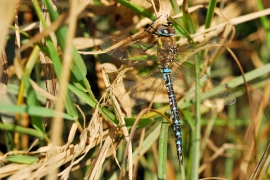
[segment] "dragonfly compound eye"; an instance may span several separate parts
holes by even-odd
[[[160,28],[157,30],[157,34],[160,36],[171,36],[175,35],[175,30],[171,27],[163,27],[165,28]]]

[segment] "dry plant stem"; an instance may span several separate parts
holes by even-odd
[[[256,141],[258,134],[258,128],[260,127],[261,123],[261,117],[263,113],[264,108],[267,106],[268,102],[266,102],[263,100],[262,100],[259,106],[258,111],[255,116],[251,116],[251,123],[247,130],[245,140],[251,144],[247,144],[248,147],[250,147],[245,155],[245,156],[243,159],[240,167],[241,169],[242,170],[240,175],[242,179],[245,178],[247,178],[248,171],[247,171],[250,159],[251,159],[253,152],[254,149],[256,145]],[[265,87],[265,93],[264,91],[263,99],[269,99],[269,85]],[[255,157],[254,159],[256,159]]]
[[[107,137],[95,160],[94,164],[93,162],[93,168],[88,172],[92,172],[86,175],[85,179],[94,180],[94,179],[97,180],[99,179],[102,168],[104,162],[110,146],[113,144],[113,140],[115,139],[116,135],[116,127],[112,126],[109,130],[109,136],[107,136]]]
[[[154,0],[151,0],[151,1],[155,15],[157,16],[157,12]]]
[[[0,49],[4,49],[4,48],[6,45],[7,38],[8,32],[8,28],[10,24],[11,24],[14,19],[17,5],[18,5],[19,1],[15,0],[11,0],[9,1],[0,1],[0,25],[1,29],[0,44]]]
[[[121,111],[121,109],[118,103],[115,103],[115,105],[117,113],[118,118],[119,118],[122,125],[121,127],[125,138],[127,143],[131,141],[131,137],[129,135],[127,128],[124,124],[125,124],[124,117]],[[132,177],[132,168],[133,164],[132,153],[132,144],[130,143],[127,144],[128,149],[128,153],[129,167],[129,177]],[[113,97],[113,101],[116,102],[118,101],[116,99],[114,95]],[[122,170],[123,168],[123,164],[122,164],[121,168]]]
[[[15,32],[16,40],[15,38],[15,43],[19,49],[21,46],[20,42],[21,44],[20,37],[20,32],[18,31],[19,27],[18,16],[16,16],[15,21],[15,28],[17,28],[17,30]]]
[[[254,123],[256,127],[255,128],[255,136],[257,137],[259,134],[259,129],[261,125],[262,122],[261,122],[263,118],[262,118],[264,111],[268,104],[268,103],[267,99],[268,101],[270,98],[270,84],[267,84],[264,89],[264,95],[263,93],[262,100],[260,102],[258,110],[256,114],[255,115],[254,122],[256,123]]]
[[[269,157],[270,142],[269,141],[265,151],[264,152],[262,157],[254,170],[254,171],[250,177],[253,177],[255,179],[260,179],[257,177],[261,174],[262,166],[264,166],[265,160],[266,162]]]
[[[4,50],[2,49],[0,49],[0,102],[4,96],[5,96],[7,88],[8,78],[8,67],[7,58]]]
[[[61,74],[59,84],[60,82],[60,90],[58,94],[60,100],[56,102],[56,111],[61,112],[65,111],[64,110],[64,99],[68,88],[67,88],[70,75],[70,70],[72,63],[72,40],[74,37],[75,33],[78,14],[77,9],[79,5],[79,4],[76,3],[79,2],[75,0],[71,2],[70,17],[69,15],[70,21],[70,22],[66,41],[63,62],[63,66]],[[61,145],[62,141],[62,135],[63,119],[61,118],[60,113],[56,113],[54,118],[52,122],[51,136],[51,140],[53,145],[57,146]],[[48,175],[48,178],[56,178],[58,173],[58,169],[55,168],[53,172],[52,170]]]
[[[13,174],[9,179],[12,180],[24,179],[39,179],[44,176],[48,174],[52,169],[59,167],[66,163],[71,161],[74,157],[75,153],[73,152],[78,152],[81,148],[80,144],[75,144],[77,145],[72,145],[58,154],[52,158],[50,158],[51,148],[50,146],[43,147],[39,149],[40,150],[34,152],[30,152],[29,154],[36,155],[38,155],[45,158],[34,164],[19,166],[17,164],[13,164],[10,166],[6,166],[6,168],[0,168],[0,173],[0,177],[5,177],[8,175]],[[81,154],[84,153],[86,154],[87,152],[98,144],[100,144],[108,135],[108,131],[104,131],[102,138],[100,138],[100,134],[96,132],[99,132],[95,130],[90,134],[90,138],[89,140],[90,144],[86,146],[85,147]],[[14,154],[18,154],[19,153],[24,155],[25,151],[20,151],[22,152],[12,152],[5,154],[5,156]],[[31,173],[35,171],[38,171],[38,173]],[[96,121],[91,121],[96,123],[97,125]],[[9,171],[12,169],[12,172]],[[6,176],[1,176],[2,175],[6,175]],[[13,172],[18,171],[15,173]]]
[[[79,53],[84,55],[91,54],[101,54],[108,53],[108,52],[121,46],[130,42],[130,37],[127,37],[129,38],[124,39],[121,41],[117,43],[102,51],[92,52],[85,52],[79,51]],[[144,31],[140,32],[139,32],[131,36],[135,39],[140,39],[140,37],[143,37],[145,32]]]
[[[33,36],[29,41],[22,45],[22,47],[20,49],[21,52],[25,50],[34,44],[38,42],[44,38],[50,35],[50,33],[51,33],[57,30],[66,20],[68,16],[68,13],[64,13],[60,15],[58,19],[54,21],[51,25],[46,28],[41,32]],[[54,38],[52,38],[52,39],[55,44]]]
[[[224,152],[228,149],[232,149],[245,150],[248,148],[245,146],[241,145],[237,145],[225,143],[221,147],[214,151],[216,152],[209,158],[208,162],[206,162],[202,165],[200,166],[199,171],[198,173],[200,174],[206,167],[207,169],[208,164],[210,163],[220,156],[224,154]],[[209,138],[207,144],[211,147],[213,143]]]
[[[135,121],[131,130],[130,137],[127,145],[125,151],[123,158],[123,161],[121,167],[122,170],[124,166],[126,161],[126,156],[127,158],[129,144],[131,144],[131,141],[135,133],[136,128],[138,123],[141,118],[145,113],[149,112],[150,109],[148,108],[144,109],[138,114],[138,115]],[[119,180],[121,180],[121,176],[119,176]],[[132,167],[131,169],[128,170],[131,171],[132,171]],[[132,157],[132,154],[131,155]]]
[[[74,153],[73,158],[69,166],[64,170],[60,173],[59,172],[59,176],[60,174],[62,179],[68,179],[70,172],[73,166],[79,162],[85,157],[86,153],[85,151],[84,154],[84,155],[80,157],[80,158],[75,161],[75,158],[82,154],[82,152],[86,149],[85,146],[87,143],[88,136],[87,135],[88,130],[86,129],[84,129],[81,134],[80,137],[80,143],[78,144],[79,146],[79,150]],[[72,128],[69,135],[69,142],[66,144],[70,144],[74,138],[77,128],[77,123],[73,123]]]
[[[20,38],[20,34],[17,32],[16,31],[15,38],[15,44],[17,48],[20,48],[21,47]],[[19,149],[18,146],[19,140],[20,142],[19,138],[19,134],[18,132],[14,132],[14,144],[15,144],[17,149]],[[18,99],[17,100],[17,105],[21,105],[23,102],[22,103],[23,99],[22,101],[23,98],[19,95]],[[18,60],[20,58],[15,58],[17,59],[14,59],[14,67],[16,62],[17,63],[18,63],[19,66],[17,67],[20,67],[21,71],[22,72],[23,71],[21,66],[19,64],[20,64]],[[21,115],[20,114],[16,114],[15,116],[15,120],[16,122],[14,123],[17,123],[21,117]],[[21,72],[21,75],[19,78],[21,79],[22,77],[23,72],[22,74]],[[22,91],[22,88],[20,88],[20,91]],[[16,56],[18,57],[18,55]],[[16,24],[16,21],[15,22]]]
[[[30,80],[30,82],[34,90],[39,93],[48,100],[51,101],[57,101],[58,99],[53,95],[51,93],[53,89],[54,88],[50,87],[50,91],[49,92],[47,87],[47,91],[46,91],[40,87],[37,83],[32,80]],[[53,81],[52,83],[54,83]],[[52,82],[52,79],[51,80]]]
[[[249,161],[255,145],[255,122],[251,119],[251,123],[248,128],[246,132],[245,138],[245,142],[248,142],[247,147],[249,147],[247,153],[243,159],[240,166],[241,171],[240,176],[243,176],[241,177],[246,178],[248,165],[249,165]],[[250,118],[254,117],[252,113],[253,113],[252,108],[252,103],[251,101],[249,88],[247,82],[245,78],[243,69],[238,59],[232,51],[232,50],[227,47],[226,46],[227,51],[231,54],[237,64],[240,71],[242,75],[247,93],[248,102],[250,110]]]
[[[31,30],[39,28],[40,24],[39,26],[40,22],[33,22],[31,23],[26,25],[22,25],[18,27],[16,26],[14,26],[22,31],[26,32]],[[9,35],[11,35],[15,33],[17,33],[15,32],[19,30],[11,30],[13,29],[9,30]]]
[[[188,1],[190,0],[183,0],[183,10],[188,14],[189,14],[188,5]]]
[[[92,117],[91,122],[95,122],[94,123],[90,123],[88,127],[88,129],[90,133],[90,140],[89,139],[90,145],[93,143],[95,144],[92,146],[96,146],[98,144],[102,144],[101,143],[108,135],[108,130],[107,130],[103,133],[102,138],[100,137],[93,136],[95,135],[99,135],[98,131],[96,131],[96,125],[93,125],[97,122],[93,120],[94,118],[93,119]],[[81,168],[82,166],[87,165],[93,165],[94,161],[93,157],[92,159],[87,160],[84,165],[78,165],[73,167],[71,171],[75,171]],[[92,149],[92,147],[91,146],[87,146],[84,151],[85,155],[82,157],[86,157],[85,156],[90,149]],[[95,143],[96,139],[100,139],[100,140],[97,144],[96,142]],[[100,122],[96,124],[101,124]],[[94,126],[94,130],[92,129]],[[93,135],[92,137],[91,134],[93,134]],[[89,130],[90,128],[91,130],[91,131]],[[89,171],[90,173],[90,170]],[[87,173],[88,175],[88,172]]]
[[[201,32],[191,35],[192,38],[195,39],[200,36],[206,33],[213,32],[211,31],[223,30],[225,26],[231,25],[232,26],[236,25],[249,21],[256,19],[262,16],[265,16],[270,14],[270,8],[262,11],[260,11],[253,13],[252,13],[238,17],[231,19],[226,22],[222,23],[207,29]]]
[[[97,136],[102,137],[104,138],[98,138],[100,141],[99,145],[105,138],[103,137],[106,137],[106,141],[108,138],[107,133],[102,131],[103,132],[100,132],[100,128],[102,128],[102,120],[99,116],[99,113],[97,108],[96,108],[92,118],[91,119],[89,124],[86,130],[89,132],[89,140],[90,144],[88,145],[92,145],[92,142],[93,144],[96,138],[97,140]],[[79,145],[83,148],[80,149],[85,149],[84,151],[84,155],[82,156],[71,165],[73,166],[78,163],[85,157],[91,148],[90,147],[90,146],[84,148],[85,144],[83,141],[82,142],[81,140]],[[93,173],[93,169],[96,165],[95,164],[97,160],[95,160],[99,157],[96,157],[94,161],[93,161],[88,164],[91,164],[93,168],[89,169],[86,176],[87,178],[89,174],[90,176],[92,171]],[[104,158],[103,160],[102,164],[104,162]],[[82,137],[82,136],[83,135],[79,136]],[[109,135],[111,134],[110,132]],[[95,143],[94,145],[96,145]]]
[[[123,113],[122,112],[119,104],[117,100],[113,94],[114,93],[111,93],[111,97],[114,103],[114,106],[117,118],[120,120],[121,128],[123,132],[124,136],[126,140],[126,142],[129,142],[130,140],[130,138],[127,127],[125,126],[125,122]],[[129,177],[132,177],[132,164],[133,166],[132,160],[133,162],[132,155],[132,144],[130,143],[128,144],[128,148],[129,154],[128,152],[129,165],[129,169],[130,169],[129,173]],[[102,75],[106,88],[108,88],[112,87],[110,83],[109,79],[106,73],[104,67],[102,70]],[[124,167],[120,168],[123,169],[123,168]],[[118,77],[119,79],[119,74]]]
[[[231,43],[235,35],[235,27],[231,25],[228,24],[223,31],[222,35],[222,39],[221,37],[219,44],[221,44],[225,46],[226,46]],[[225,49],[221,47],[216,47],[218,48],[215,48],[213,53],[210,58],[209,61],[206,62],[205,60],[204,65],[205,63],[204,69],[202,69],[201,73],[204,74],[207,68],[211,66],[215,61],[215,59],[219,54],[223,53]]]
[[[203,154],[206,146],[207,142],[210,138],[209,138],[211,133],[213,129],[214,123],[216,119],[218,112],[218,110],[217,109],[213,109],[212,111],[211,109],[211,117],[206,128],[202,141],[201,146],[201,158]]]
[[[160,23],[158,24],[163,23],[167,21],[167,18],[170,14],[172,8],[171,3],[169,0],[159,0],[159,5],[160,5],[159,9],[160,8],[158,13],[157,16],[157,17],[162,16],[160,19],[161,22],[157,22]]]
[[[44,53],[40,51],[40,60],[42,68],[43,73],[44,73],[46,84],[46,90],[48,91],[45,91],[34,82],[35,81],[30,80],[32,86],[36,91],[41,93],[41,94],[45,95],[46,99],[46,108],[51,109],[53,108],[53,101],[57,99],[55,98],[56,90],[56,85],[57,81],[55,73],[52,62]],[[49,20],[49,15],[47,11],[43,11],[43,16],[46,21],[47,25],[50,25],[51,23],[50,18]],[[45,128],[51,119],[51,118],[45,116],[44,118],[43,116],[43,122]],[[27,153],[36,145],[39,140],[39,138],[36,138],[32,144],[28,149]],[[54,33],[51,34],[51,39],[53,40],[55,46],[57,46],[56,38]],[[40,28],[40,32],[44,31],[41,23],[41,21],[39,26]],[[42,9],[46,9],[46,5],[42,5]],[[43,44],[45,44],[45,39],[42,39]]]
[[[140,136],[140,140],[138,146],[138,152],[137,156],[138,155],[134,162],[133,175],[134,173],[133,178],[134,179],[136,179],[137,172],[139,164],[139,160],[141,156],[140,152],[142,147],[145,136],[145,128],[143,128]]]

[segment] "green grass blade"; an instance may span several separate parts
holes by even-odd
[[[152,118],[141,118],[137,125],[137,128],[141,128],[151,125],[154,121]],[[135,122],[136,118],[125,118],[125,120],[126,126],[131,128],[131,126],[132,128]]]
[[[27,105],[28,107],[35,106],[40,106],[40,104],[37,98],[34,90],[30,82],[30,74],[32,71],[35,63],[39,55],[39,50],[38,46],[35,46],[28,60],[24,74],[23,74],[21,83],[23,84],[27,93],[27,99],[26,97]],[[31,123],[34,128],[39,131],[45,133],[45,129],[44,129],[42,117],[28,114],[31,116]],[[22,85],[21,87],[23,87]]]
[[[260,17],[261,23],[265,31],[266,35],[266,40],[268,48],[269,50],[270,48],[270,31],[269,33],[270,26],[269,21],[267,16],[262,16]],[[259,10],[263,10],[265,9],[261,0],[257,0],[257,3],[256,3],[258,7]]]
[[[196,81],[195,91],[196,95],[195,114],[195,128],[193,132],[194,133],[193,137],[194,137],[192,141],[193,145],[192,150],[192,168],[193,172],[198,172],[200,159],[200,142],[201,136],[200,138],[201,132],[200,134],[201,128],[201,120],[200,101],[200,88],[199,83],[200,81],[199,76],[196,76],[195,82]],[[200,70],[200,66],[199,64],[200,60],[199,55],[200,54],[195,55],[195,70],[196,74],[199,74]],[[199,178],[199,174],[198,173],[195,173],[191,174],[191,179],[194,180],[200,179]]]
[[[270,63],[267,64],[259,68],[253,70],[249,72],[245,73],[245,75],[244,75],[247,82],[248,82],[255,79],[267,74],[268,73],[270,72]],[[231,88],[237,87],[245,83],[244,82],[242,75],[241,75],[227,83],[227,85]]]
[[[1,130],[12,131],[21,133],[26,134],[37,137],[41,139],[43,139],[45,137],[43,133],[32,128],[27,128],[20,126],[12,124],[0,123],[0,128]]]
[[[87,70],[84,62],[82,58],[77,49],[73,45],[72,53],[71,53],[73,58],[71,72],[72,72],[70,78],[72,82],[81,84],[81,86],[84,86],[89,94],[94,98],[94,96],[89,83],[87,79],[86,78]],[[67,26],[62,26],[55,32],[57,40],[63,52],[64,52],[66,39],[67,33]],[[45,4],[48,10],[50,17],[54,22],[59,16],[58,12],[53,9],[50,2],[48,0],[44,0],[44,4]]]
[[[8,113],[17,114],[15,113],[21,114],[26,113],[30,115],[30,116],[41,117],[45,117],[43,116],[50,117],[54,117],[55,113],[55,110],[50,109],[40,106],[31,105],[25,106],[12,105],[0,104],[0,112],[3,113]],[[68,114],[64,113],[60,113],[61,117],[68,120],[74,120],[76,119]]]
[[[183,4],[182,7],[182,11],[183,15],[182,19],[184,26],[184,27],[187,31],[189,34],[193,34],[196,33],[196,28],[192,18],[189,12],[188,11],[188,5]]]
[[[12,156],[8,156],[6,159],[7,161],[12,162],[26,164],[31,164],[35,163],[40,159],[37,157],[32,156],[20,155],[10,155]]]
[[[175,14],[180,14],[181,12],[181,10],[179,8],[176,0],[170,0],[174,13]]]
[[[153,20],[157,19],[156,18],[152,13],[145,9],[139,6],[129,2],[125,0],[117,0],[115,1],[130,9],[139,14],[149,18],[149,19]]]
[[[71,68],[72,74],[75,78],[79,81],[83,80],[87,73],[86,67],[83,60],[81,56],[78,52],[74,46],[72,51],[73,61],[73,67]],[[64,51],[65,47],[66,38],[67,34],[67,28],[66,26],[62,26],[55,32],[56,34],[57,40],[62,50]],[[55,21],[59,16],[58,12],[53,9],[50,2],[47,0],[43,0],[43,2],[46,6],[48,10],[50,17],[52,21]]]
[[[205,27],[206,29],[210,27],[211,25],[212,19],[213,21],[214,12],[216,5],[217,1],[215,0],[210,0],[209,2],[208,9],[206,17]]]
[[[41,50],[47,49],[47,50],[43,52],[47,54],[46,55],[53,61],[53,63],[54,68],[58,81],[60,78],[62,66],[61,60],[53,43],[50,37],[47,37],[46,39],[47,47],[39,45],[41,48]],[[75,118],[78,118],[78,114],[74,105],[69,91],[68,90],[66,95],[65,102],[65,106],[68,113],[69,114]],[[42,15],[41,10],[39,6],[36,1],[37,0],[34,0],[34,7],[41,22],[44,27],[47,27],[47,25],[43,16]]]
[[[68,86],[71,91],[76,94],[79,98],[85,102],[93,108],[96,108],[97,104],[98,105],[97,101],[87,94],[81,90],[70,84]],[[99,106],[99,112],[103,115],[109,120],[113,123],[116,124],[118,124],[118,121],[115,115],[105,108],[100,105]]]
[[[149,149],[150,149],[153,144],[153,142],[155,142],[158,138],[160,134],[161,126],[160,127],[159,123],[157,123],[152,126],[151,127],[151,128],[149,132],[150,132],[146,137],[144,140],[144,141],[141,147],[142,147],[138,153],[138,149],[135,149],[133,152],[133,159],[134,161],[136,157],[137,159],[138,154],[143,154]]]
[[[159,139],[158,154],[158,179],[166,179],[166,170],[167,158],[168,136],[169,123],[168,122],[166,119],[164,119],[161,125],[161,130]]]

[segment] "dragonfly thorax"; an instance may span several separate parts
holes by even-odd
[[[157,50],[159,62],[164,65],[167,65],[167,63],[171,63],[171,62],[175,61],[177,52],[177,48],[174,39],[170,36],[168,37],[159,37],[157,45]]]

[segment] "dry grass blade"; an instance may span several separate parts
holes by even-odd
[[[2,100],[6,93],[8,80],[8,71],[7,58],[4,51],[0,51],[0,101]]]
[[[69,162],[74,162],[70,166],[59,175],[63,175],[63,177],[67,178],[70,170],[72,166],[73,166],[79,162],[84,158],[88,151],[94,147],[98,144],[108,136],[108,132],[103,132],[102,137],[99,133],[100,126],[101,124],[96,122],[94,118],[91,122],[87,131],[83,131],[87,133],[83,133],[82,134],[82,138],[79,144],[60,147],[56,149],[51,146],[44,147],[39,149],[38,151],[34,151],[29,153],[31,155],[37,155],[40,159],[38,163],[31,165],[18,166],[10,165],[0,169],[0,175],[8,175],[13,174],[9,179],[20,179],[23,177],[26,179],[32,178],[30,179],[38,178],[38,179],[48,174],[48,172],[56,168],[60,167],[60,166]],[[75,161],[74,161],[76,157],[81,156],[79,155],[84,155]],[[55,155],[51,157],[52,150],[54,150]],[[98,116],[93,116],[96,117]]]
[[[210,163],[216,159],[218,157],[224,154],[226,150],[231,149],[232,149],[244,150],[249,149],[245,146],[232,144],[228,144],[226,143],[221,146],[223,147],[218,148],[214,146],[212,141],[208,140],[207,144],[211,147],[213,148],[215,153],[209,158],[207,162],[206,162],[202,165],[201,165],[199,169],[199,173],[201,173],[208,165]]]
[[[0,1],[0,28],[1,26],[0,34],[1,32],[0,41],[0,101],[1,101],[6,92],[7,85],[8,79],[7,68],[7,58],[4,51],[6,44],[6,39],[8,32],[9,25],[11,24],[14,19],[15,15],[17,6],[19,6],[19,1],[15,0],[10,0],[12,1]]]
[[[25,50],[35,43],[39,42],[41,40],[46,37],[50,35],[50,33],[51,33],[57,30],[57,28],[58,28],[64,23],[68,16],[68,14],[66,13],[62,14],[61,14],[59,18],[50,25],[52,26],[50,26],[39,33],[37,34],[33,37],[26,43],[21,46],[20,50],[21,52]]]
[[[69,15],[69,27],[66,39],[63,60],[63,68],[60,76],[61,78],[59,79],[60,85],[60,91],[58,92],[58,96],[60,100],[56,102],[56,110],[60,111],[64,111],[64,99],[67,92],[66,90],[68,87],[68,82],[70,78],[70,71],[73,59],[72,57],[72,53],[73,45],[72,41],[75,35],[77,19],[79,14],[90,2],[91,1],[86,0],[82,1],[76,0],[71,2],[71,7]],[[51,140],[54,145],[58,145],[61,144],[62,129],[57,128],[63,126],[63,120],[57,113],[56,115],[53,119],[52,124],[52,129]],[[56,176],[58,169],[54,169],[54,170],[50,172],[49,177],[56,177]]]
[[[133,162],[132,155],[132,145],[133,144],[129,143],[131,139],[129,136],[129,133],[127,127],[125,126],[125,122],[123,113],[121,112],[121,108],[114,94],[115,90],[114,92],[114,88],[113,91],[111,91],[109,92],[114,103],[114,107],[116,112],[116,115],[120,121],[121,125],[122,125],[121,128],[125,138],[128,143],[127,147],[126,148],[128,152],[129,165],[129,169],[132,169]],[[110,88],[112,87],[110,83],[109,79],[105,71],[105,69],[102,69],[102,76],[105,83],[106,88]],[[122,79],[123,73],[124,73],[130,68],[126,68],[126,69],[122,71],[118,74],[116,78],[115,83],[121,79]],[[129,177],[132,177],[132,171],[129,171]],[[110,67],[109,64],[106,64],[107,67]],[[122,172],[122,170],[124,168],[120,168]],[[104,65],[103,67],[105,67]],[[114,83],[113,85],[115,85]],[[124,158],[125,160],[125,157]],[[118,162],[117,163],[118,165]]]
[[[270,142],[269,142],[267,147],[264,152],[264,153],[259,162],[254,170],[254,171],[251,177],[253,177],[255,179],[261,179],[266,176],[267,172],[266,174],[267,168],[267,160],[269,160],[270,150]]]
[[[39,24],[41,23],[38,22],[34,22],[26,25],[19,26],[18,29],[20,29],[20,30],[25,32],[35,29],[39,28]],[[14,34],[15,34],[16,30],[9,30],[9,35]]]
[[[16,14],[14,13],[17,13],[16,8],[20,6],[19,5],[20,1],[16,0],[6,1],[2,0],[4,1],[0,1],[0,28],[1,26],[0,47],[1,49],[5,49],[4,48],[6,44],[6,39],[8,32],[9,25],[11,24],[14,19],[14,18]]]
[[[110,147],[112,147],[113,141],[115,139],[116,135],[116,129],[115,127],[111,127],[109,130],[109,134],[106,139],[96,158],[94,162],[93,161],[93,166],[89,172],[87,174],[85,179],[91,179],[89,180],[95,179],[99,179],[101,170],[106,157]]]

